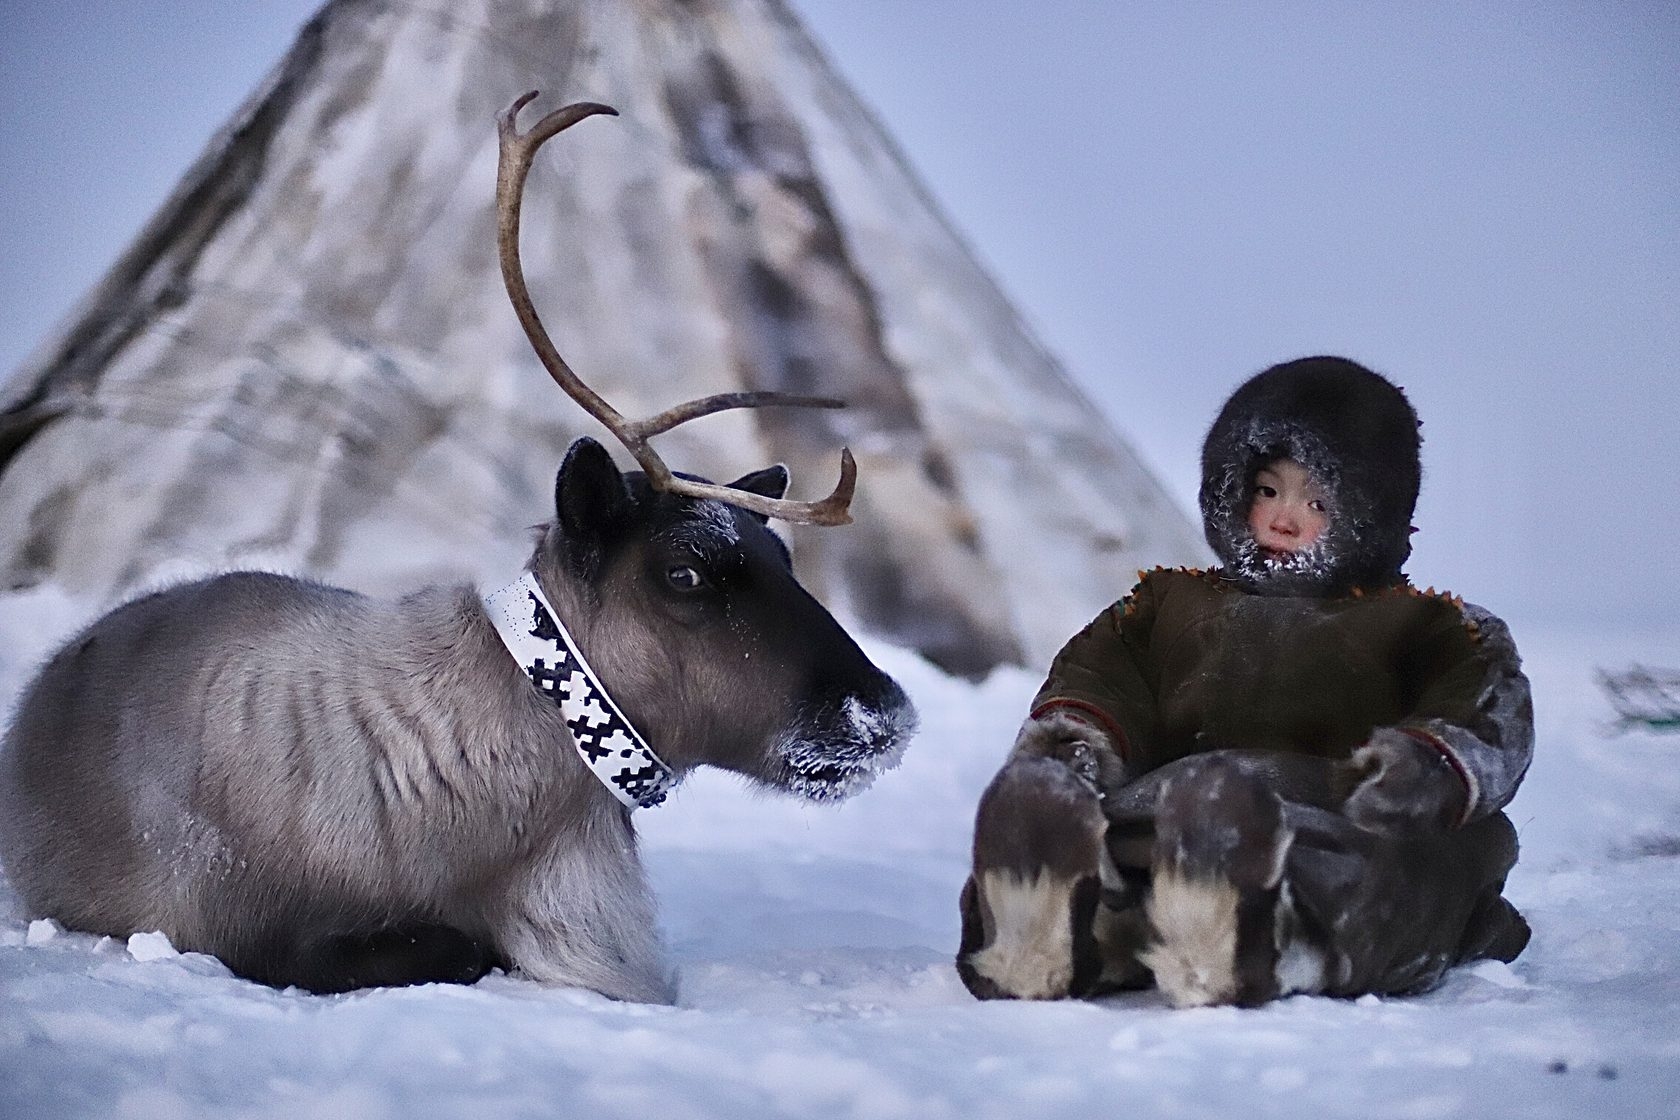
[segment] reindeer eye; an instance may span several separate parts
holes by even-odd
[[[698,590],[705,585],[705,579],[699,571],[691,566],[681,565],[673,565],[666,570],[666,580],[672,588],[682,592],[690,592]]]

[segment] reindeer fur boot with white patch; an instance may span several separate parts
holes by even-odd
[[[1277,924],[1286,860],[1295,834],[1286,822],[1281,797],[1261,779],[1220,757],[1188,759],[1162,787],[1155,817],[1156,832],[1151,893],[1146,908],[1155,939],[1141,955],[1167,999],[1178,1007],[1224,1004],[1257,1005],[1279,994]]]
[[[961,894],[962,938],[956,965],[965,984],[977,998],[1051,999],[1092,995],[1147,980],[1134,958],[1143,933],[1140,914],[1115,912],[1102,901],[1113,892],[1115,874],[1103,843],[1107,825],[1096,789],[1075,770],[1057,759],[1021,755],[1006,764],[982,796],[976,819],[973,871]]]

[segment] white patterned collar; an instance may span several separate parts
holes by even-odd
[[[676,773],[662,761],[620,711],[543,594],[533,573],[526,571],[519,581],[483,597],[486,611],[506,647],[536,688],[559,708],[571,734],[573,745],[587,767],[622,804],[631,809],[661,805],[676,782]]]

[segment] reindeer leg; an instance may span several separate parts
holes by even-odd
[[[300,985],[317,992],[342,991],[365,987],[403,986],[428,983],[473,984],[494,968],[506,965],[492,946],[452,927],[437,923],[418,921],[328,938],[314,948],[313,959],[306,965],[308,980]]]
[[[292,931],[273,934],[225,958],[230,968],[240,975],[276,988],[297,987],[320,995],[373,987],[389,987],[433,983],[474,983],[494,968],[508,965],[494,946],[453,927],[429,920],[417,919],[350,931],[300,935]]]

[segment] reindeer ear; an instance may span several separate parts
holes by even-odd
[[[778,464],[745,475],[727,485],[731,488],[778,500],[784,497],[789,487],[789,472],[783,464]],[[761,521],[768,521],[764,515],[753,514]]]
[[[574,558],[581,561],[599,555],[600,547],[629,516],[632,506],[629,490],[623,475],[605,448],[593,439],[585,437],[576,440],[569,448],[557,474],[555,488],[556,517],[563,536],[572,547]]]

